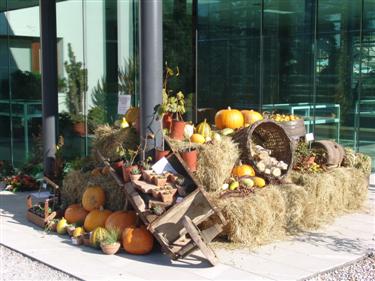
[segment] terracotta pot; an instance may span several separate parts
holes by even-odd
[[[140,179],[142,175],[143,174],[130,174],[130,180],[132,181],[136,181],[140,180]]]
[[[83,243],[83,237],[81,236],[77,236],[79,237],[71,237],[71,240],[74,245],[82,245]]]
[[[153,171],[151,170],[142,170],[142,177],[144,181],[149,182],[150,182],[151,178],[150,175],[151,175]]]
[[[131,170],[139,168],[138,167],[137,165],[127,166],[123,165],[125,166],[122,166],[122,170],[124,182],[129,182],[130,180],[130,174]]]
[[[121,160],[119,161],[113,162],[111,165],[112,167],[121,178],[122,176],[122,168],[124,164],[123,160]]]
[[[171,135],[170,133],[171,138],[178,140],[184,140],[184,133],[185,123],[186,122],[182,121],[173,120],[172,122]]]
[[[171,131],[173,116],[173,114],[168,112],[169,113],[165,113],[163,117],[163,128],[165,128],[169,130],[167,131]]]
[[[113,244],[108,244],[100,243],[100,246],[103,252],[104,253],[108,255],[112,255],[117,253],[118,252],[120,247],[120,243],[118,242],[117,242]]]
[[[170,150],[165,150],[155,149],[155,160],[156,162],[162,158],[167,156],[168,154],[169,156]]]
[[[198,156],[197,150],[193,149],[195,150],[180,152],[180,153],[183,159],[191,172],[195,172],[197,168],[197,154]]]
[[[91,246],[90,235],[91,237],[91,231],[90,233],[86,233],[82,235],[83,237],[83,244],[86,246]]]
[[[82,136],[86,135],[86,127],[84,122],[78,122],[73,124],[73,132],[82,137]]]
[[[153,182],[156,186],[161,187],[165,187],[165,186],[167,182],[167,178],[165,177],[159,178],[161,177],[155,176],[153,178]]]

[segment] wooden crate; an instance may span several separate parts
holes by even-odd
[[[217,235],[221,233],[226,222],[221,212],[209,201],[205,192],[193,175],[187,168],[179,154],[175,150],[167,158],[170,163],[176,171],[186,179],[186,191],[188,195],[184,197],[182,201],[173,205],[165,212],[158,216],[151,211],[150,207],[154,204],[164,204],[161,201],[157,202],[151,195],[139,191],[137,184],[132,182],[124,183],[112,168],[110,168],[110,173],[119,185],[123,187],[126,195],[125,208],[130,204],[155,238],[160,244],[164,252],[169,255],[172,259],[177,259],[185,257],[199,248],[213,266],[219,263],[215,253],[208,245]],[[201,223],[209,220],[214,221],[209,228],[202,229]],[[110,167],[109,162],[98,152],[99,156],[108,167]]]
[[[59,186],[57,185],[47,177],[44,177],[44,181],[48,184],[53,187],[55,195],[54,197],[46,199],[44,202],[40,202],[34,205],[32,201],[31,195],[28,196],[26,203],[27,207],[26,218],[31,222],[40,227],[45,228],[48,224],[50,222],[55,218],[61,215],[58,209],[51,212],[49,212],[49,208],[56,206],[60,202],[59,193]],[[35,213],[31,210],[37,206],[43,206],[44,213],[39,215]]]

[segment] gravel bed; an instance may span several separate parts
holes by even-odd
[[[0,246],[0,280],[66,280],[80,280],[73,277],[39,262],[10,249],[1,245]]]
[[[371,281],[375,280],[375,257],[373,253],[372,253],[367,256],[351,264],[331,270],[304,280],[307,281],[336,281],[340,280],[344,281]]]

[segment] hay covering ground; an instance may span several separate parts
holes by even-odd
[[[63,203],[67,206],[76,203],[80,203],[82,198],[83,193],[88,186],[97,185],[102,187],[105,192],[106,198],[106,203],[104,207],[113,211],[123,209],[125,201],[125,196],[123,190],[117,184],[113,178],[109,175],[92,176],[90,172],[84,172],[73,170],[65,176],[61,190],[61,196]]]

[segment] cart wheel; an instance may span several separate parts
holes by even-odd
[[[200,249],[207,259],[213,266],[218,265],[219,261],[216,255],[212,249],[208,246],[202,238],[202,236],[200,230],[199,230],[188,216],[184,216],[183,220],[183,224],[187,231],[190,235],[191,238]]]

